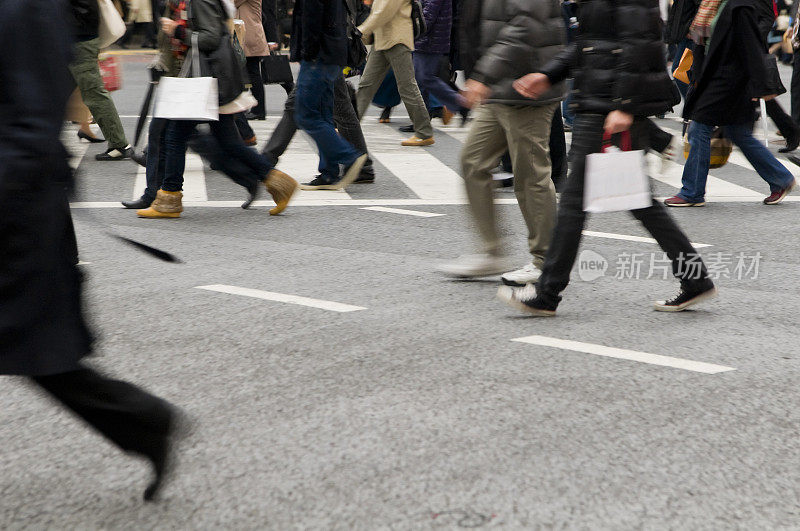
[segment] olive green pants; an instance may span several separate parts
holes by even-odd
[[[470,207],[484,244],[484,251],[499,255],[501,242],[497,227],[494,199],[495,185],[491,171],[496,167],[501,156],[508,150],[511,158],[514,172],[514,190],[528,230],[528,244],[534,266],[541,268],[551,239],[556,217],[556,199],[555,190],[551,177],[551,163],[549,153],[549,142],[550,130],[557,103],[538,106],[491,104],[482,105],[474,112],[474,120],[462,150],[461,165]]]
[[[124,149],[128,144],[123,127],[114,103],[105,87],[98,66],[99,38],[75,43],[73,50],[73,61],[68,67],[80,91],[82,99],[91,112],[108,143],[109,149]]]

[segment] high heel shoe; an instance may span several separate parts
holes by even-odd
[[[105,139],[94,137],[87,134],[82,131],[79,130],[77,133],[78,138],[86,140],[92,143],[101,143],[105,142]]]

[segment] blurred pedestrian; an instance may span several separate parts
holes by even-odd
[[[291,53],[291,60],[301,62],[296,84],[295,117],[297,126],[310,135],[319,149],[319,176],[301,187],[307,190],[331,190],[342,189],[355,181],[359,176],[368,156],[348,142],[336,131],[334,121],[335,95],[338,83],[340,92],[344,82],[343,69],[348,66],[348,10],[345,0],[298,0],[294,7]]]
[[[77,266],[77,248],[66,194],[72,180],[67,153],[59,138],[72,82],[68,68],[72,46],[67,3],[60,0],[3,0],[0,4],[0,48],[15,51],[0,55],[0,230],[0,375],[23,375],[61,405],[79,417],[123,451],[148,459],[155,473],[143,496],[150,501],[157,495],[170,468],[178,415],[171,404],[125,381],[111,379],[82,362],[92,351],[92,339],[84,319],[81,296],[81,274]]]
[[[234,0],[237,8],[237,17],[245,22],[245,40],[243,46],[246,59],[246,68],[251,86],[251,91],[257,102],[256,106],[245,116],[247,120],[265,120],[266,116],[265,97],[264,85],[261,72],[261,64],[264,57],[270,54],[270,49],[265,35],[262,17],[262,0]]]
[[[73,46],[73,55],[69,68],[74,80],[80,90],[83,101],[88,107],[108,142],[108,150],[95,156],[98,161],[113,161],[129,159],[132,152],[131,146],[128,142],[115,105],[104,85],[98,66],[99,42],[99,9],[97,0],[70,0],[71,12],[69,16],[73,22],[73,30],[76,40]]]

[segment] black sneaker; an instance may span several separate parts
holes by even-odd
[[[131,155],[133,151],[130,144],[123,148],[111,148],[103,153],[96,155],[96,160],[101,161],[117,161],[130,159]]]
[[[322,175],[319,175],[311,181],[307,183],[300,184],[300,190],[337,190],[341,188],[338,186],[338,182],[331,182],[327,180],[322,178]]]
[[[375,179],[375,175],[373,171],[362,170],[359,176],[354,183],[374,183]]]
[[[412,125],[402,126],[397,129],[401,132],[407,133],[411,133],[415,132],[413,124]]]
[[[500,286],[497,293],[497,298],[512,307],[526,313],[539,317],[552,317],[556,315],[556,308],[549,308],[537,298],[535,285],[529,284],[523,287]]]
[[[688,290],[681,287],[679,294],[673,299],[665,301],[657,301],[654,305],[655,311],[670,312],[676,312],[683,311],[692,306],[704,300],[715,298],[718,292],[715,286],[711,284],[712,286],[697,290]]]

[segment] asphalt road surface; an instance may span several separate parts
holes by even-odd
[[[0,529],[451,529],[460,527],[525,529],[800,529],[797,320],[800,243],[796,235],[800,194],[773,208],[760,203],[769,189],[737,151],[726,167],[712,171],[706,208],[670,210],[716,271],[721,297],[688,313],[654,313],[651,301],[675,295],[678,282],[664,279],[661,251],[628,213],[596,215],[589,221],[580,262],[555,320],[524,318],[494,299],[498,278],[456,283],[434,272],[437,263],[477,249],[459,178],[458,155],[467,130],[436,121],[435,146],[402,149],[396,126],[408,123],[401,106],[390,125],[378,125],[376,108],[362,122],[378,173],[376,183],[352,185],[346,192],[302,192],[283,216],[269,217],[267,198],[246,212],[238,207],[244,191],[190,153],[185,213],[179,220],[144,220],[117,205],[141,189],[144,174],[131,162],[95,162],[105,145],[77,144],[73,125],[64,133],[80,172],[80,193],[73,210],[87,283],[89,312],[98,340],[94,365],[147,387],[185,409],[198,423],[181,447],[179,471],[158,505],[140,502],[149,472],[143,462],[125,456],[17,378],[4,378],[0,401]],[[146,55],[124,56],[125,87],[113,96],[131,138],[146,82]],[[512,193],[497,192],[508,251],[523,265],[526,260],[524,227]],[[317,162],[312,142],[299,134],[278,166],[302,181],[312,179]],[[105,236],[103,226],[176,254],[183,264],[160,263]],[[281,111],[285,95],[279,87],[268,87],[268,121],[252,123],[263,146]],[[682,171],[679,165],[652,179],[658,197],[674,195]],[[659,125],[678,133],[682,124],[672,114]]]

